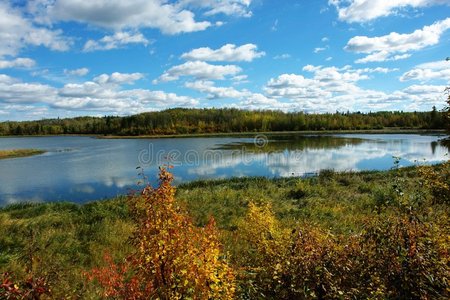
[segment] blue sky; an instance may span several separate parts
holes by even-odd
[[[206,107],[233,107],[245,109],[271,109],[313,112],[401,110],[406,111],[422,111],[443,107],[446,97],[444,91],[450,82],[450,61],[444,61],[450,54],[450,0],[282,0],[127,0],[38,0],[32,1],[0,0],[0,120],[28,120],[55,117],[126,115],[175,107],[201,108]]]

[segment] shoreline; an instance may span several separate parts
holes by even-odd
[[[134,136],[130,135],[115,135],[93,134],[67,134],[45,135],[6,135],[0,136],[0,138],[18,138],[41,137],[69,137],[73,136],[98,138],[99,139],[149,139],[172,138],[184,138],[207,137],[247,137],[261,134],[268,135],[284,135],[286,134],[290,135],[294,134],[299,135],[318,135],[341,134],[425,134],[423,133],[432,134],[437,134],[445,136],[447,135],[445,129],[418,129],[386,128],[384,129],[372,129],[350,130],[320,130],[316,131],[312,130],[304,131],[269,131],[247,132],[234,132],[212,133],[199,133],[177,134],[166,134],[144,135],[138,135]]]
[[[398,170],[389,169],[385,170],[370,170],[348,171],[322,170],[311,175],[301,176],[273,177],[255,176],[235,177],[223,178],[212,178],[198,179],[191,181],[177,184],[173,184],[177,191],[183,191],[195,189],[210,188],[216,188],[220,186],[249,185],[249,186],[261,183],[274,184],[287,184],[292,183],[293,185],[300,181],[307,181],[313,179],[326,178],[330,177],[336,179],[351,176],[388,177],[393,176]],[[56,200],[44,200],[41,202],[26,201],[7,205],[0,205],[0,212],[10,207],[22,206],[26,206],[62,204],[66,203],[67,204],[83,206],[106,201],[113,201],[127,198],[130,194],[124,193],[109,197],[81,201],[65,200],[60,201]],[[401,173],[405,173],[414,172],[420,166],[416,165],[398,168]],[[440,163],[429,165],[433,167],[438,167],[446,162],[440,162]]]
[[[221,133],[177,134],[162,135],[164,134],[152,135],[126,136],[114,135],[97,135],[94,137],[101,139],[149,139],[172,138],[186,138],[209,137],[250,137],[263,134],[268,136],[281,135],[319,135],[342,134],[421,134],[425,133],[432,134],[446,135],[446,130],[414,129],[371,129],[369,130],[334,130],[312,131],[273,131],[251,132],[239,132]]]

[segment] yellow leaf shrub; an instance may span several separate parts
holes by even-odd
[[[429,166],[421,166],[419,170],[420,175],[424,182],[424,185],[429,188],[433,197],[433,203],[450,203],[450,160],[437,167]]]
[[[127,294],[119,293],[110,287],[104,286],[110,295],[120,295],[129,299],[233,299],[235,292],[234,274],[232,270],[227,264],[222,253],[214,220],[212,218],[205,228],[198,228],[194,226],[190,218],[176,205],[174,197],[175,189],[171,184],[173,177],[167,170],[161,167],[159,176],[160,182],[159,187],[155,188],[148,186],[141,193],[130,198],[130,207],[136,223],[136,227],[132,239],[135,251],[128,260],[131,264],[131,272],[122,276],[129,276],[133,285],[125,284],[116,280],[115,286],[126,288]],[[109,268],[113,270],[118,268]]]

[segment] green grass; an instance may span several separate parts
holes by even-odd
[[[306,178],[288,178],[270,179],[259,177],[197,181],[179,186],[177,192],[177,200],[184,204],[199,226],[204,225],[210,216],[214,216],[220,229],[233,230],[240,218],[244,216],[249,201],[259,204],[270,203],[278,217],[285,223],[305,222],[329,229],[336,233],[349,233],[361,228],[365,219],[373,214],[381,198],[388,198],[393,191],[391,187],[395,172],[356,172],[336,173],[332,171],[326,171],[316,177]],[[418,180],[415,168],[406,168],[400,172],[405,180],[404,184],[412,191],[417,184]]]
[[[223,242],[226,251],[233,254],[234,242],[231,237],[239,222],[245,214],[250,201],[261,204],[270,202],[278,218],[287,226],[300,223],[305,223],[328,230],[333,233],[346,235],[361,230],[366,220],[375,214],[378,207],[388,201],[394,191],[393,182],[400,181],[405,194],[423,193],[423,197],[429,197],[428,192],[420,188],[417,168],[405,168],[398,171],[336,173],[332,171],[324,171],[319,176],[308,178],[290,178],[270,179],[258,177],[197,181],[177,186],[176,198],[180,205],[186,208],[197,225],[201,226],[205,224],[210,216],[214,216],[223,235]],[[0,209],[0,273],[11,272],[18,278],[25,278],[27,271],[37,276],[45,276],[49,279],[55,298],[78,298],[87,299],[96,298],[85,288],[83,272],[95,266],[102,265],[104,252],[108,252],[116,259],[123,259],[132,250],[128,241],[133,229],[133,222],[129,215],[125,196],[108,200],[93,202],[83,205],[68,203],[16,204]],[[444,220],[448,217],[448,205],[435,205],[429,218]]]
[[[10,150],[0,150],[0,159],[15,158],[19,157],[23,157],[37,155],[45,153],[45,151],[37,149],[14,149]]]

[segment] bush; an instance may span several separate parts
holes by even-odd
[[[105,298],[117,297],[131,299],[146,299],[150,298],[171,299],[191,298],[200,299],[230,299],[234,297],[235,290],[234,277],[232,270],[227,264],[222,253],[214,220],[210,220],[206,227],[202,228],[195,227],[189,217],[176,204],[174,199],[175,189],[171,184],[173,176],[162,167],[159,175],[161,184],[156,189],[149,186],[144,189],[141,194],[130,197],[129,201],[131,213],[135,220],[136,226],[132,239],[135,251],[126,262],[116,265],[111,260],[107,261],[108,266],[100,270],[96,269],[88,273],[88,279],[98,281],[103,287],[103,294]]]
[[[423,166],[419,168],[420,175],[423,179],[424,183],[430,190],[433,197],[433,203],[450,203],[450,161],[448,161],[439,166]]]
[[[448,239],[445,231],[419,221],[411,212],[407,213],[400,209],[389,217],[383,214],[377,215],[366,222],[365,228],[361,233],[350,235],[333,235],[328,231],[315,228],[309,225],[298,225],[297,229],[291,231],[282,227],[268,205],[259,207],[250,202],[247,215],[239,227],[240,243],[244,245],[239,262],[244,268],[242,275],[243,290],[247,297],[252,298],[260,296],[276,299],[324,299],[351,298],[361,299],[365,298],[420,299],[447,297],[449,285],[448,280],[449,272]]]

